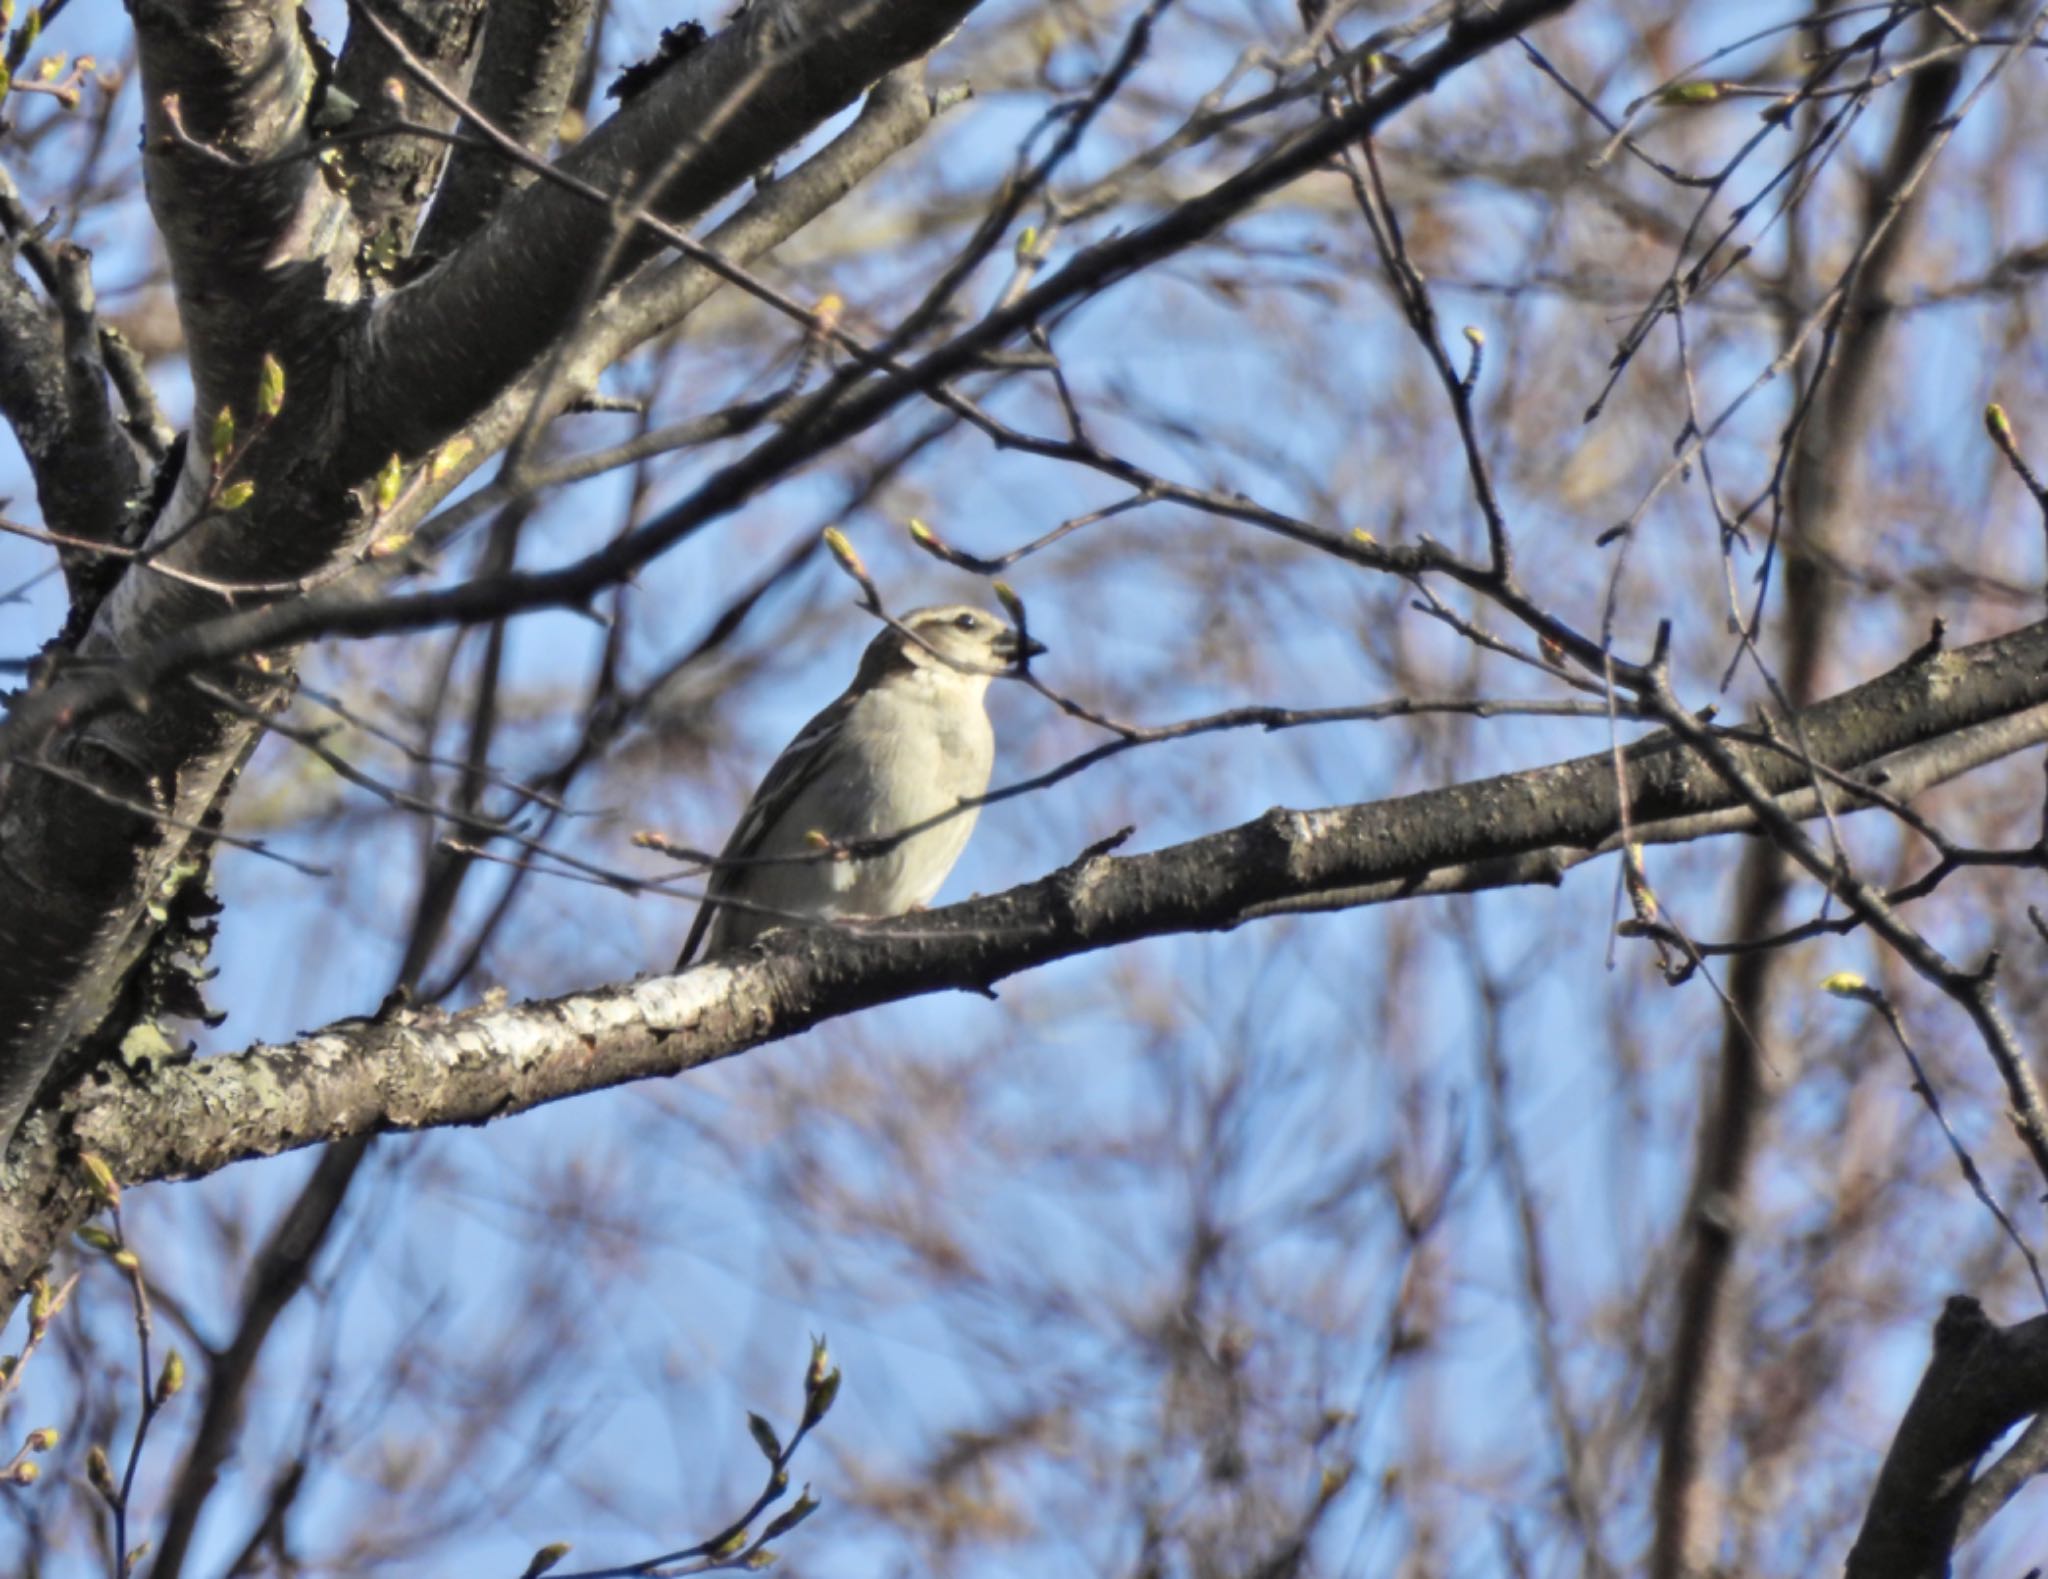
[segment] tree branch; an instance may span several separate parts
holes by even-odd
[[[1622,796],[1611,754],[1604,751],[1566,762],[1366,805],[1270,812],[1257,820],[1157,852],[1124,858],[1101,855],[1007,893],[873,928],[784,932],[761,953],[541,1003],[447,1015],[409,1011],[339,1024],[299,1042],[175,1067],[142,1080],[93,1076],[24,1124],[9,1151],[0,1222],[0,1288],[17,1289],[96,1199],[66,1159],[78,1146],[98,1153],[124,1181],[200,1176],[242,1159],[344,1137],[485,1120],[591,1090],[693,1068],[876,1004],[956,988],[979,990],[1036,965],[1150,936],[1230,929],[1287,901],[1355,889],[1389,899],[1428,889],[1432,872],[1502,863],[1515,881],[1529,880],[1516,864],[1537,851],[1593,848],[1620,832]],[[1815,759],[1841,772],[2048,701],[2048,622],[1970,648],[1922,657],[1801,713],[1797,724]],[[1722,811],[1742,802],[1703,754],[1662,733],[1625,752],[1627,803],[1642,826]],[[1715,740],[1774,796],[1808,793],[1811,776],[1797,756],[1718,731]]]
[[[41,301],[6,259],[0,266],[0,412],[13,429],[31,469],[44,522],[60,535],[90,542],[115,542],[127,520],[130,500],[140,485],[141,469],[135,452],[114,420],[103,377],[88,252],[67,241],[41,250],[56,311]],[[88,552],[59,553],[76,604],[87,587],[104,580],[106,565]]]
[[[553,142],[580,70],[596,0],[528,0],[515,4],[499,3],[488,10],[470,100],[503,132],[537,155],[545,155]],[[489,220],[511,193],[530,183],[532,177],[492,150],[468,143],[454,152],[419,237],[419,251],[435,256],[451,252]]]
[[[350,144],[343,157],[349,175],[348,196],[365,244],[375,256],[395,261],[409,251],[417,221],[435,187],[449,148],[441,140],[393,134]],[[406,85],[401,60],[372,28],[353,26],[337,64],[334,84],[358,106],[348,128],[352,134],[403,120],[445,132],[455,125],[455,113],[424,93]],[[485,0],[374,0],[380,15],[425,66],[453,85],[466,86],[478,48]],[[387,85],[396,82],[401,90],[393,94]]]
[[[742,18],[687,55],[558,163],[562,172],[615,199],[611,213],[555,182],[539,182],[518,193],[452,260],[388,299],[371,320],[368,356],[355,382],[359,418],[351,443],[378,457],[427,435],[436,441],[465,422],[571,326],[593,295],[654,253],[659,242],[630,227],[630,203],[674,225],[698,215],[888,73],[931,52],[959,25],[978,0],[872,0],[850,7],[838,0],[781,0],[751,7]]]
[[[1934,1352],[1885,1459],[1860,1533],[1846,1561],[1846,1579],[1946,1579],[1976,1465],[1996,1440],[2016,1422],[2048,1406],[2048,1317],[2036,1317],[2008,1328],[1994,1326],[1975,1298],[1951,1296],[1934,1330]]]
[[[278,157],[311,150],[308,124],[320,75],[293,0],[154,0],[134,7],[143,92],[145,164],[151,209],[168,256],[192,371],[194,408],[204,423],[225,404],[250,414],[260,357],[328,329],[362,294],[355,267],[358,236],[346,201],[312,158]]]

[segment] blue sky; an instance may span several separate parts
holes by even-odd
[[[842,1506],[864,1477],[904,1476],[951,1431],[1057,1404],[1078,1443],[1001,1483],[1031,1533],[967,1548],[963,1572],[1127,1565],[1131,1529],[1087,1500],[1082,1459],[1140,1450],[1159,1428],[1159,1363],[1143,1335],[1179,1276],[1204,1165],[1225,1153],[1209,1203],[1238,1246],[1213,1319],[1256,1329],[1258,1365],[1356,1416],[1357,1485],[1322,1538],[1331,1572],[1388,1572],[1431,1516],[1485,1532],[1548,1497],[1536,1383],[1488,1111],[1480,977],[1498,977],[1507,1110],[1540,1201],[1568,1377],[1582,1399],[1629,1406],[1629,1345],[1669,1315],[1641,1302],[1683,1198],[1689,1131],[1720,1022],[1702,985],[1665,993],[1630,949],[1608,966],[1613,868],[1590,864],[1563,885],[1173,938],[1032,973],[1001,995],[899,1004],[673,1083],[588,1097],[482,1130],[387,1143],[319,1277],[326,1298],[280,1330],[237,1477],[217,1500],[207,1555],[222,1561],[316,1397],[341,1434],[302,1512],[314,1548],[403,1502],[373,1488],[397,1461],[451,1450],[451,1395],[550,1334],[576,1357],[464,1451],[463,1571],[515,1573],[539,1543],[572,1538],[579,1563],[632,1558],[715,1527],[757,1478],[743,1411],[790,1414],[811,1332],[827,1331],[848,1381],[819,1449],[800,1466],[828,1500],[787,1561],[834,1574],[899,1572],[915,1548]],[[1391,391],[1427,376],[1357,231],[1310,194],[1250,217],[1213,248],[1119,286],[1060,330],[1066,371],[1105,440],[1160,471],[1379,534],[1478,540],[1440,398],[1393,411]],[[1432,186],[1430,160],[1575,146],[1579,123],[1507,53],[1437,93],[1385,139],[1398,199],[1426,212],[1444,323],[1486,331],[1482,408],[1528,579],[1583,628],[1595,624],[1609,564],[1591,538],[1638,499],[1670,455],[1673,351],[1663,331],[1594,429],[1538,417],[1583,409],[1633,308],[1482,287],[1599,251],[1599,212],[1565,217],[1480,176]],[[1055,685],[1150,723],[1250,700],[1326,706],[1426,688],[1528,696],[1538,685],[1408,609],[1409,593],[1183,511],[1158,508],[1105,522],[1016,571]],[[1035,877],[1126,822],[1151,849],[1287,805],[1349,803],[1602,748],[1604,724],[1505,719],[1477,729],[1367,725],[1158,745],[987,814],[944,899]],[[368,1010],[389,986],[417,873],[420,829],[331,784],[273,741],[252,776],[240,823],[342,873],[323,883],[229,851],[215,1051]],[[957,436],[860,511],[846,512],[847,478],[823,465],[651,566],[631,595],[630,672],[645,677],[694,640],[734,585],[825,524],[842,523],[899,609],[976,590],[909,546],[907,514],[988,553],[1118,496],[1104,481]],[[1871,450],[1871,556],[2040,580],[2040,543],[1977,434],[1982,402],[2039,388],[2039,351],[1999,334],[2000,302],[1918,312],[1900,329]],[[654,873],[627,841],[642,826],[713,844],[779,743],[841,683],[866,632],[848,584],[821,559],[771,598],[740,643],[763,661],[724,708],[717,760],[699,764],[674,721],[642,733],[577,791],[576,850]],[[1788,1075],[1750,1269],[1765,1297],[1836,1189],[1834,1143],[1894,1132],[1913,1157],[1939,1145],[1844,1004],[1791,997],[1775,1030]],[[1832,1436],[1800,1461],[1802,1510],[1861,1494],[1920,1363],[1927,1321],[1988,1225],[1958,1189],[1899,1201],[1899,1242],[1942,1246],[1896,1309],[1865,1313]],[[932,192],[976,192],[1045,105],[1022,77],[975,100],[853,202],[848,231],[777,277],[886,317],[942,240],[860,248],[858,228]],[[473,986],[536,996],[667,966],[689,906],[539,880]],[[220,1334],[238,1272],[210,1224],[267,1221],[309,1165],[293,1157],[138,1196],[131,1225],[156,1271]],[[1693,483],[1651,510],[1622,599],[1624,649],[1675,614],[1689,697],[1709,699],[1729,648],[1715,600],[1711,523]],[[561,749],[599,633],[584,619],[549,613],[514,626],[510,668],[521,710],[498,765],[529,772]],[[1442,1285],[1426,1352],[1389,1360],[1389,1328],[1410,1272],[1386,1182],[1427,1158],[1453,1175],[1451,1225],[1420,1253]],[[2039,223],[2040,198],[1955,179],[1930,191],[1931,268],[1965,279]],[[727,318],[661,384],[659,414],[682,416],[761,390],[761,339]],[[312,679],[393,720],[420,702],[421,645],[388,641],[311,657]],[[1650,85],[1636,18],[1595,7],[1555,47],[1616,107]],[[1016,688],[995,696],[1003,781],[1093,743],[1086,729]],[[1721,936],[1734,860],[1726,847],[1652,853],[1652,878],[1690,927]],[[565,561],[615,529],[623,481],[564,492],[529,533],[528,563]],[[1188,12],[1133,87],[1168,99],[1207,87],[1238,47]],[[1733,306],[1705,332],[1699,382],[1710,408],[1753,378],[1773,326]],[[1918,607],[1861,595],[1840,641],[1842,681],[1874,672],[1918,636]],[[1765,476],[1787,393],[1760,394],[1713,457],[1731,497]],[[971,1248],[972,1276],[937,1281],[886,1210],[902,1201]],[[47,579],[4,613],[5,654],[25,653],[57,626],[62,588]],[[1977,891],[1941,914],[1943,945],[1964,956],[2013,912]],[[1946,1079],[1982,1091],[1953,1015],[1913,1000]],[[95,236],[104,297],[144,270],[133,216]],[[1664,57],[1679,62],[1785,7],[1717,7]],[[1082,180],[1162,122],[1110,115],[1072,172]],[[1616,1486],[1611,1544],[1628,1566],[1647,1538],[1641,1481]],[[1880,968],[1861,939],[1801,950],[1789,977]],[[1975,1557],[1987,1572],[2027,1551],[2041,1516],[2016,1509]],[[1943,170],[1971,170],[2004,130],[1999,105],[1966,123]],[[122,26],[115,8],[80,2],[51,43],[77,50]],[[1422,1443],[1457,1469],[1411,1498],[1382,1490]],[[1616,229],[1612,267],[1622,295],[1655,286],[1650,250]],[[1986,596],[1944,606],[1972,636],[2033,617]],[[1957,1121],[2007,1178],[1996,1105],[1962,1102]],[[1312,1488],[1319,1460],[1273,1425],[1268,1471]],[[990,402],[1008,420],[1057,426],[1044,390],[1012,386]],[[1658,135],[1734,145],[1750,122],[1732,110]],[[0,588],[40,571],[43,550],[0,539]],[[647,505],[680,497],[722,453],[664,470]],[[629,418],[565,422],[565,448],[616,441]],[[1443,1571],[1498,1572],[1498,1546],[1475,1537]],[[655,10],[627,7],[614,49],[645,43]],[[24,514],[33,495],[10,448],[0,485]],[[100,1278],[90,1319],[118,1334],[117,1290]],[[620,1220],[616,1237],[564,1219],[565,1202]],[[457,932],[488,908],[500,876],[467,893]],[[1874,111],[1852,146],[1870,159],[1890,122]],[[1885,860],[1889,834],[1856,826],[1859,858]],[[1198,1465],[1141,1466],[1194,1495]],[[1204,1102],[1234,1089],[1224,1132],[1204,1129]],[[1356,1175],[1323,1219],[1305,1204]],[[2031,797],[2024,772],[1982,794]],[[835,1189],[805,1207],[806,1170]],[[343,1332],[338,1374],[314,1361]],[[886,424],[868,454],[925,418]],[[1471,120],[1496,95],[1519,114]]]

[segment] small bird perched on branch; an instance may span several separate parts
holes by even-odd
[[[962,852],[976,820],[976,808],[955,809],[987,790],[995,745],[984,703],[988,684],[1046,648],[981,608],[954,605],[915,610],[873,638],[848,689],[804,727],[771,766],[712,871],[701,905],[676,966],[685,967],[708,936],[708,956],[740,948],[773,927],[802,921],[890,917],[921,907],[934,896]],[[848,847],[918,829],[877,853],[856,857]]]

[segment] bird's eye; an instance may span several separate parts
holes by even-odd
[[[957,628],[963,631],[972,631],[978,628],[980,624],[979,618],[971,613],[962,613],[955,618],[954,623]]]

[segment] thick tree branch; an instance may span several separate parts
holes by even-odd
[[[859,0],[780,0],[758,6],[684,58],[560,161],[560,169],[584,184],[675,224],[697,215],[775,159],[790,143],[851,103],[880,77],[936,49],[973,8],[977,0]],[[587,197],[544,180],[517,194],[452,260],[384,303],[371,321],[369,351],[354,379],[360,420],[350,441],[377,455],[453,431],[553,344],[598,291],[651,255],[659,243],[631,225],[629,210],[599,208]],[[396,399],[405,431],[389,431],[379,415]]]
[[[1993,1324],[1975,1299],[1954,1295],[1934,1328],[1934,1353],[1885,1458],[1860,1534],[1847,1559],[1846,1579],[1946,1579],[1977,1462],[2011,1425],[2048,1406],[2048,1317],[2037,1317],[2004,1329]]]
[[[708,235],[707,245],[733,264],[745,265],[766,254],[829,209],[894,156],[918,140],[931,125],[940,107],[924,89],[922,63],[899,69],[875,85],[854,122],[797,167],[764,184]],[[672,330],[727,283],[709,267],[688,259],[646,268],[615,291],[577,332],[554,367],[537,369],[513,383],[462,431],[481,454],[502,450],[539,404],[548,417],[596,389],[602,371],[653,336]],[[515,491],[523,484],[515,476],[499,483]],[[437,525],[453,524],[453,514]]]
[[[204,422],[226,404],[251,413],[259,361],[266,351],[299,363],[287,350],[330,335],[362,293],[355,267],[358,236],[345,200],[314,159],[279,156],[310,151],[309,115],[314,106],[318,69],[293,0],[143,0],[134,7],[143,88],[146,179],[152,211],[169,259],[194,382],[194,408]]]
[[[800,165],[763,184],[752,199],[720,229],[719,252],[740,262],[760,254],[770,236],[778,239],[790,230],[788,215],[821,215],[848,194],[888,157],[919,138],[940,110],[927,90],[921,61],[893,72],[873,87],[856,122]],[[645,272],[622,287],[601,317],[580,335],[573,357],[587,365],[607,365],[631,348],[673,327],[724,283],[702,264],[684,258]]]
[[[1516,864],[1538,851],[1595,848],[1620,832],[1622,801],[1610,753],[1366,805],[1271,812],[1258,820],[1149,855],[1099,856],[1011,892],[873,929],[788,933],[765,953],[553,1001],[451,1016],[402,1012],[374,1021],[345,1022],[295,1044],[202,1061],[134,1081],[120,1074],[92,1076],[23,1125],[7,1155],[8,1181],[0,1211],[0,1288],[18,1288],[63,1234],[93,1208],[93,1197],[65,1159],[80,1145],[105,1157],[125,1181],[197,1176],[244,1158],[350,1136],[484,1120],[590,1090],[693,1068],[878,1003],[954,988],[980,989],[1036,965],[1146,937],[1233,927],[1294,900],[1364,889],[1386,898],[1429,889],[1434,872],[1503,863],[1515,882],[1530,879]],[[1798,726],[1817,760],[1842,772],[2048,701],[2048,622],[1969,648],[1922,658],[1801,713]],[[1644,825],[1724,811],[1741,801],[1706,759],[1665,733],[1625,753],[1628,805]],[[1754,781],[1778,796],[1806,792],[1810,774],[1792,754],[1730,734],[1720,737]]]
[[[142,476],[138,457],[114,419],[102,368],[88,253],[69,242],[42,249],[41,259],[56,306],[46,305],[11,266],[11,256],[0,262],[0,411],[14,431],[33,474],[43,521],[54,533],[91,542],[113,541],[120,535]],[[59,554],[76,603],[96,580],[104,581],[105,564],[92,555],[73,551]]]
[[[530,0],[516,4],[500,3],[490,8],[469,100],[501,130],[538,156],[548,153],[580,72],[596,0]],[[451,154],[445,177],[419,236],[419,251],[431,255],[447,254],[478,230],[512,193],[534,178],[491,149],[468,143]]]
[[[366,245],[379,260],[394,262],[409,250],[414,230],[448,156],[448,144],[433,138],[395,135],[351,143],[343,156],[349,174],[348,197]],[[352,134],[403,121],[445,132],[453,127],[456,116],[440,102],[405,84],[403,63],[372,28],[352,27],[336,68],[335,85],[358,107],[348,127]],[[380,16],[392,27],[417,59],[451,85],[466,87],[479,44],[484,0],[374,0]]]

